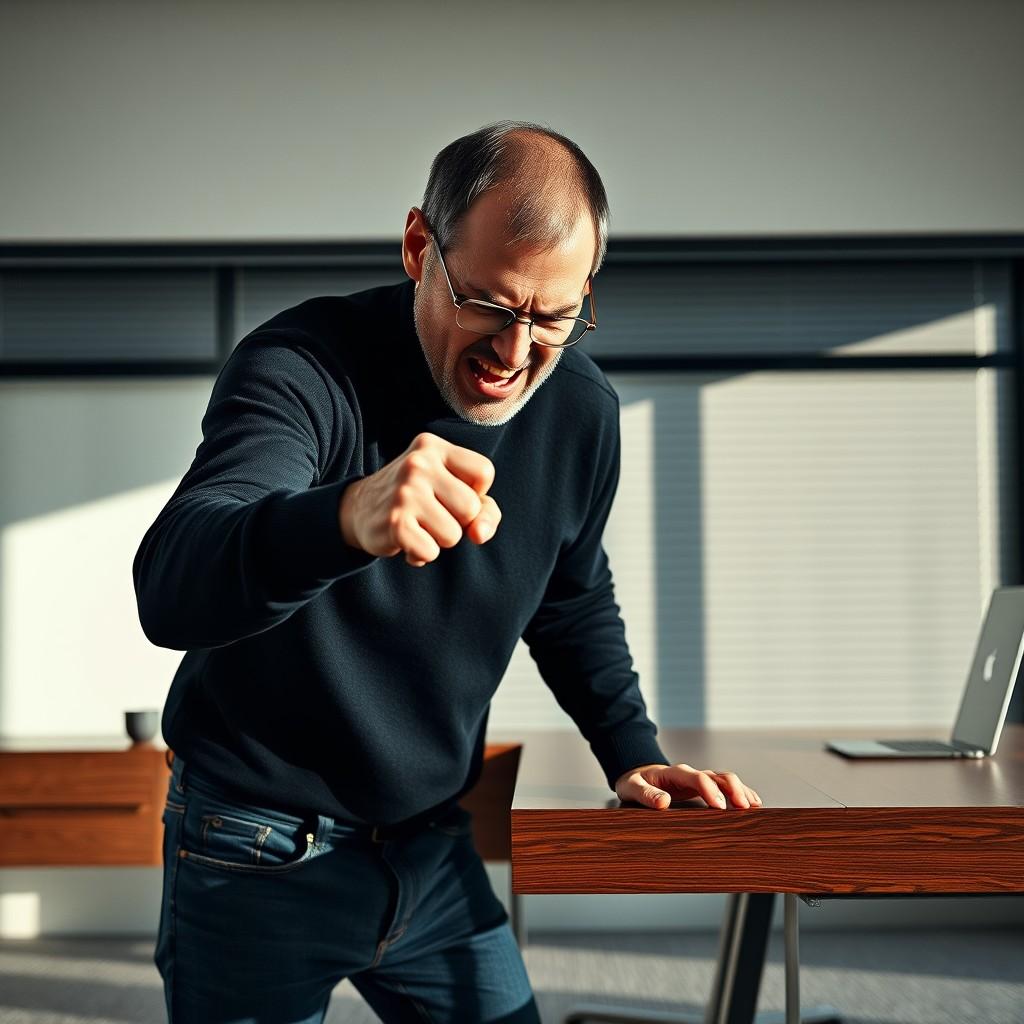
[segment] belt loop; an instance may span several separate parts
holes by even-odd
[[[383,838],[378,836],[379,825],[374,825],[371,834],[371,841],[378,843],[383,843],[387,841]]]
[[[333,828],[334,822],[333,818],[328,816],[317,814],[317,826],[314,843],[318,846],[325,844]]]
[[[172,772],[175,788],[178,793],[185,794],[185,787],[184,780],[186,764],[183,758],[176,754],[173,761]]]

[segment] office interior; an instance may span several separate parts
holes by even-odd
[[[216,372],[241,336],[274,313],[305,298],[402,280],[399,236],[435,153],[450,140],[502,117],[540,121],[576,140],[601,172],[612,208],[608,260],[595,281],[600,327],[585,343],[620,395],[623,450],[619,489],[605,537],[630,646],[651,717],[662,726],[838,728],[948,727],[955,715],[979,624],[993,587],[1024,583],[1019,533],[1024,332],[1024,137],[1021,133],[1023,8],[1015,2],[719,2],[449,4],[442,10],[415,4],[19,2],[0,2],[0,723],[0,743],[30,745],[35,737],[118,742],[127,709],[161,708],[181,653],[152,646],[139,626],[130,566],[140,539],[190,464]],[[805,973],[813,985],[817,947],[839,972],[855,941],[910,958],[902,979],[917,992],[917,1008],[879,1005],[865,1020],[955,1020],[951,991],[1008,1020],[1024,1015],[1020,962],[1024,901],[1010,898],[837,901],[803,913]],[[125,985],[159,1013],[159,979],[145,954],[160,911],[160,867],[40,867],[0,867],[0,979],[44,976],[47,950],[84,978],[81,948],[134,950],[131,969],[109,981],[111,1005],[133,1006]],[[711,968],[723,897],[720,895],[525,895],[526,953],[550,939],[548,963],[590,953],[623,990],[653,961],[676,998],[698,1005]],[[571,727],[521,644],[491,705],[496,733]],[[1002,966],[958,979],[905,933],[942,944],[942,963],[960,958],[957,935],[987,935]],[[0,1000],[0,1020],[40,1021],[52,990],[32,982],[24,999]],[[542,1011],[555,1021],[572,985],[559,977]],[[770,962],[763,994],[781,1006],[779,963]],[[332,1020],[373,1020],[355,1001],[340,1002]],[[508,894],[508,864],[488,863],[496,893]],[[1006,721],[1024,722],[1024,694],[1017,692]]]

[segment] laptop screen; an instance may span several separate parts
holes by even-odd
[[[974,746],[992,754],[995,750],[1024,652],[1024,586],[997,588],[993,593],[976,648],[952,737],[953,744]]]

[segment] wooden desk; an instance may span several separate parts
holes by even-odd
[[[619,802],[607,788],[586,743],[573,731],[525,734],[511,817],[513,887],[519,893],[788,892],[803,894],[1024,892],[1024,725],[1006,726],[996,757],[982,760],[850,761],[822,750],[823,730],[774,732],[665,729],[658,734],[665,753],[698,767],[733,770],[757,790],[766,804],[762,809],[714,811],[695,800],[660,811]],[[828,732],[828,736],[886,736],[885,730]]]
[[[849,761],[822,749],[825,737],[947,736],[929,730],[718,730],[662,729],[658,736],[667,755],[696,767],[735,771],[764,798],[763,809],[715,811],[696,801],[678,803],[663,811],[622,803],[611,794],[585,741],[572,730],[521,735],[523,748],[511,814],[512,888],[515,893],[585,893],[718,892],[744,894],[728,910],[710,1021],[752,1021],[775,893],[826,896],[865,894],[1024,894],[1024,725],[1006,726],[996,757],[982,760]],[[642,1018],[589,1016],[585,1019],[625,1020]],[[736,959],[724,963],[730,949]]]

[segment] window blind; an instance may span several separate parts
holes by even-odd
[[[0,273],[0,360],[65,361],[82,362],[106,360],[211,359],[216,357],[215,273],[209,269],[88,269],[6,270]]]

